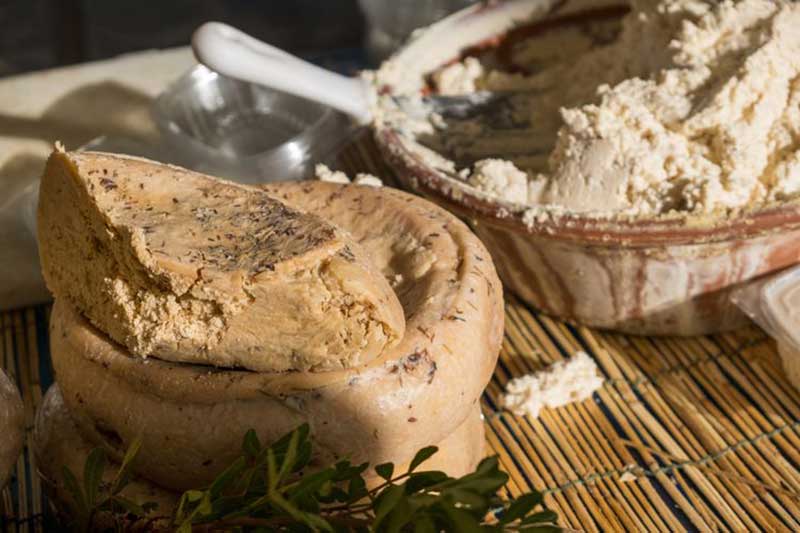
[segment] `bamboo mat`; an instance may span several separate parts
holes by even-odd
[[[506,294],[506,331],[499,364],[483,399],[488,453],[498,454],[511,478],[507,490],[514,495],[534,488],[546,492],[545,504],[559,513],[561,526],[587,531],[800,531],[800,394],[785,380],[774,344],[756,326],[721,335],[681,339],[636,337],[574,327],[543,316]],[[593,356],[605,375],[605,385],[590,400],[556,409],[544,409],[537,420],[499,411],[498,399],[507,380],[540,369],[580,350]],[[5,369],[16,379],[25,400],[29,445],[34,413],[52,379],[47,340],[48,305],[0,313],[0,354]],[[27,446],[9,485],[1,495],[3,529],[13,531],[51,531],[54,527],[43,514],[46,505]],[[389,173],[366,136],[342,154],[338,165],[347,172],[370,171],[389,181]]]
[[[511,479],[508,489],[514,495],[535,488],[546,492],[545,504],[560,514],[562,526],[588,531],[800,531],[800,394],[785,381],[774,343],[755,326],[729,334],[682,339],[637,337],[573,327],[534,312],[512,295],[506,293],[506,331],[499,363],[483,399],[489,453],[498,454]],[[590,353],[606,376],[605,384],[590,400],[556,409],[544,409],[537,420],[501,412],[498,400],[508,379],[539,370],[580,350]],[[348,170],[372,171],[382,177],[391,175],[367,138],[344,155],[341,165]]]

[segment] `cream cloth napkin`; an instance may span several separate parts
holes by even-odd
[[[29,213],[34,207],[28,193],[31,184],[38,180],[55,140],[63,142],[67,149],[74,149],[99,136],[121,137],[148,142],[157,142],[157,131],[149,115],[152,98],[195,64],[190,49],[183,47],[177,49],[141,52],[101,61],[0,79],[0,309],[9,309],[46,301],[50,298],[41,276],[35,239],[30,227]]]

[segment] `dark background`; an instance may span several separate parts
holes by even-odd
[[[362,54],[364,22],[356,0],[0,0],[0,76],[111,57],[130,51],[187,45],[193,30],[203,22],[214,19],[226,22],[277,46],[310,58],[332,50],[345,50],[350,54]]]

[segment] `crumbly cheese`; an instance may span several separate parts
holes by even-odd
[[[625,466],[626,470],[620,475],[619,480],[620,482],[625,483],[636,481],[638,477],[632,470],[638,467],[634,464],[630,464]]]
[[[350,184],[350,179],[344,172],[338,171],[333,171],[327,166],[323,164],[317,164],[315,167],[315,175],[318,180],[333,183]]]
[[[344,172],[338,171],[333,171],[324,164],[317,164],[315,167],[315,175],[318,180],[328,182],[346,184],[350,184],[351,180]],[[381,179],[371,174],[365,173],[358,173],[351,182],[357,185],[376,187],[382,187],[383,183]]]
[[[381,179],[373,175],[365,173],[358,173],[352,182],[357,185],[376,187],[382,187],[383,183]]]
[[[510,158],[534,185],[525,194],[518,175],[500,181],[472,171],[466,182],[504,201],[524,202],[533,208],[557,206],[576,212],[654,216],[670,213],[714,214],[784,200],[800,192],[800,4],[782,0],[631,0],[633,11],[625,17],[616,39],[610,44],[592,47],[585,37],[568,32],[547,34],[528,47],[533,74],[527,76],[493,71],[481,73],[473,58],[446,67],[433,76],[441,93],[450,94],[477,89],[527,91],[521,101],[514,101],[514,115],[527,124],[515,130],[497,132],[477,124],[468,132],[463,124],[438,127],[436,136],[426,135],[425,144],[461,159],[494,160]]]
[[[526,173],[518,169],[512,162],[499,159],[485,159],[475,163],[473,172],[468,175],[467,183],[483,192],[511,202],[526,203],[528,195],[528,177]]]
[[[473,57],[469,57],[462,61],[453,63],[438,71],[434,75],[434,80],[440,94],[447,95],[457,95],[468,94],[477,90],[476,81],[484,75],[484,69],[479,60]]]
[[[646,79],[633,78],[612,86],[600,86],[601,102],[563,111],[564,124],[551,159],[551,183],[542,200],[558,204],[580,211],[605,210],[626,211],[636,215],[658,214],[673,210],[709,212],[743,206],[798,193],[798,182],[790,178],[797,172],[800,124],[793,104],[800,94],[800,6],[764,0],[746,0],[736,3],[724,1],[693,21],[689,12],[669,46],[671,53],[665,64]],[[659,7],[685,9],[685,1],[660,2]]]
[[[517,415],[525,415],[536,418],[543,407],[558,407],[589,398],[593,392],[602,386],[603,380],[593,359],[585,352],[579,351],[570,359],[555,363],[543,371],[515,378],[508,382],[502,401],[505,408]]]

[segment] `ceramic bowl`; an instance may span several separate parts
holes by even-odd
[[[729,293],[736,285],[800,261],[800,203],[793,201],[747,213],[733,219],[693,220],[603,219],[577,214],[526,225],[521,207],[492,200],[464,187],[457,177],[435,168],[413,150],[408,138],[378,122],[374,132],[377,144],[403,185],[435,201],[468,220],[490,250],[505,286],[531,305],[548,314],[570,322],[638,334],[671,335],[692,335],[728,330],[745,323],[746,317],[730,302]],[[481,4],[451,16],[417,35],[382,67],[379,76],[383,93],[425,91],[428,73],[478,47],[501,45],[505,37],[517,31],[522,20],[528,32],[559,17],[580,17],[583,9],[615,9],[615,3],[538,0],[513,0],[495,4]]]

